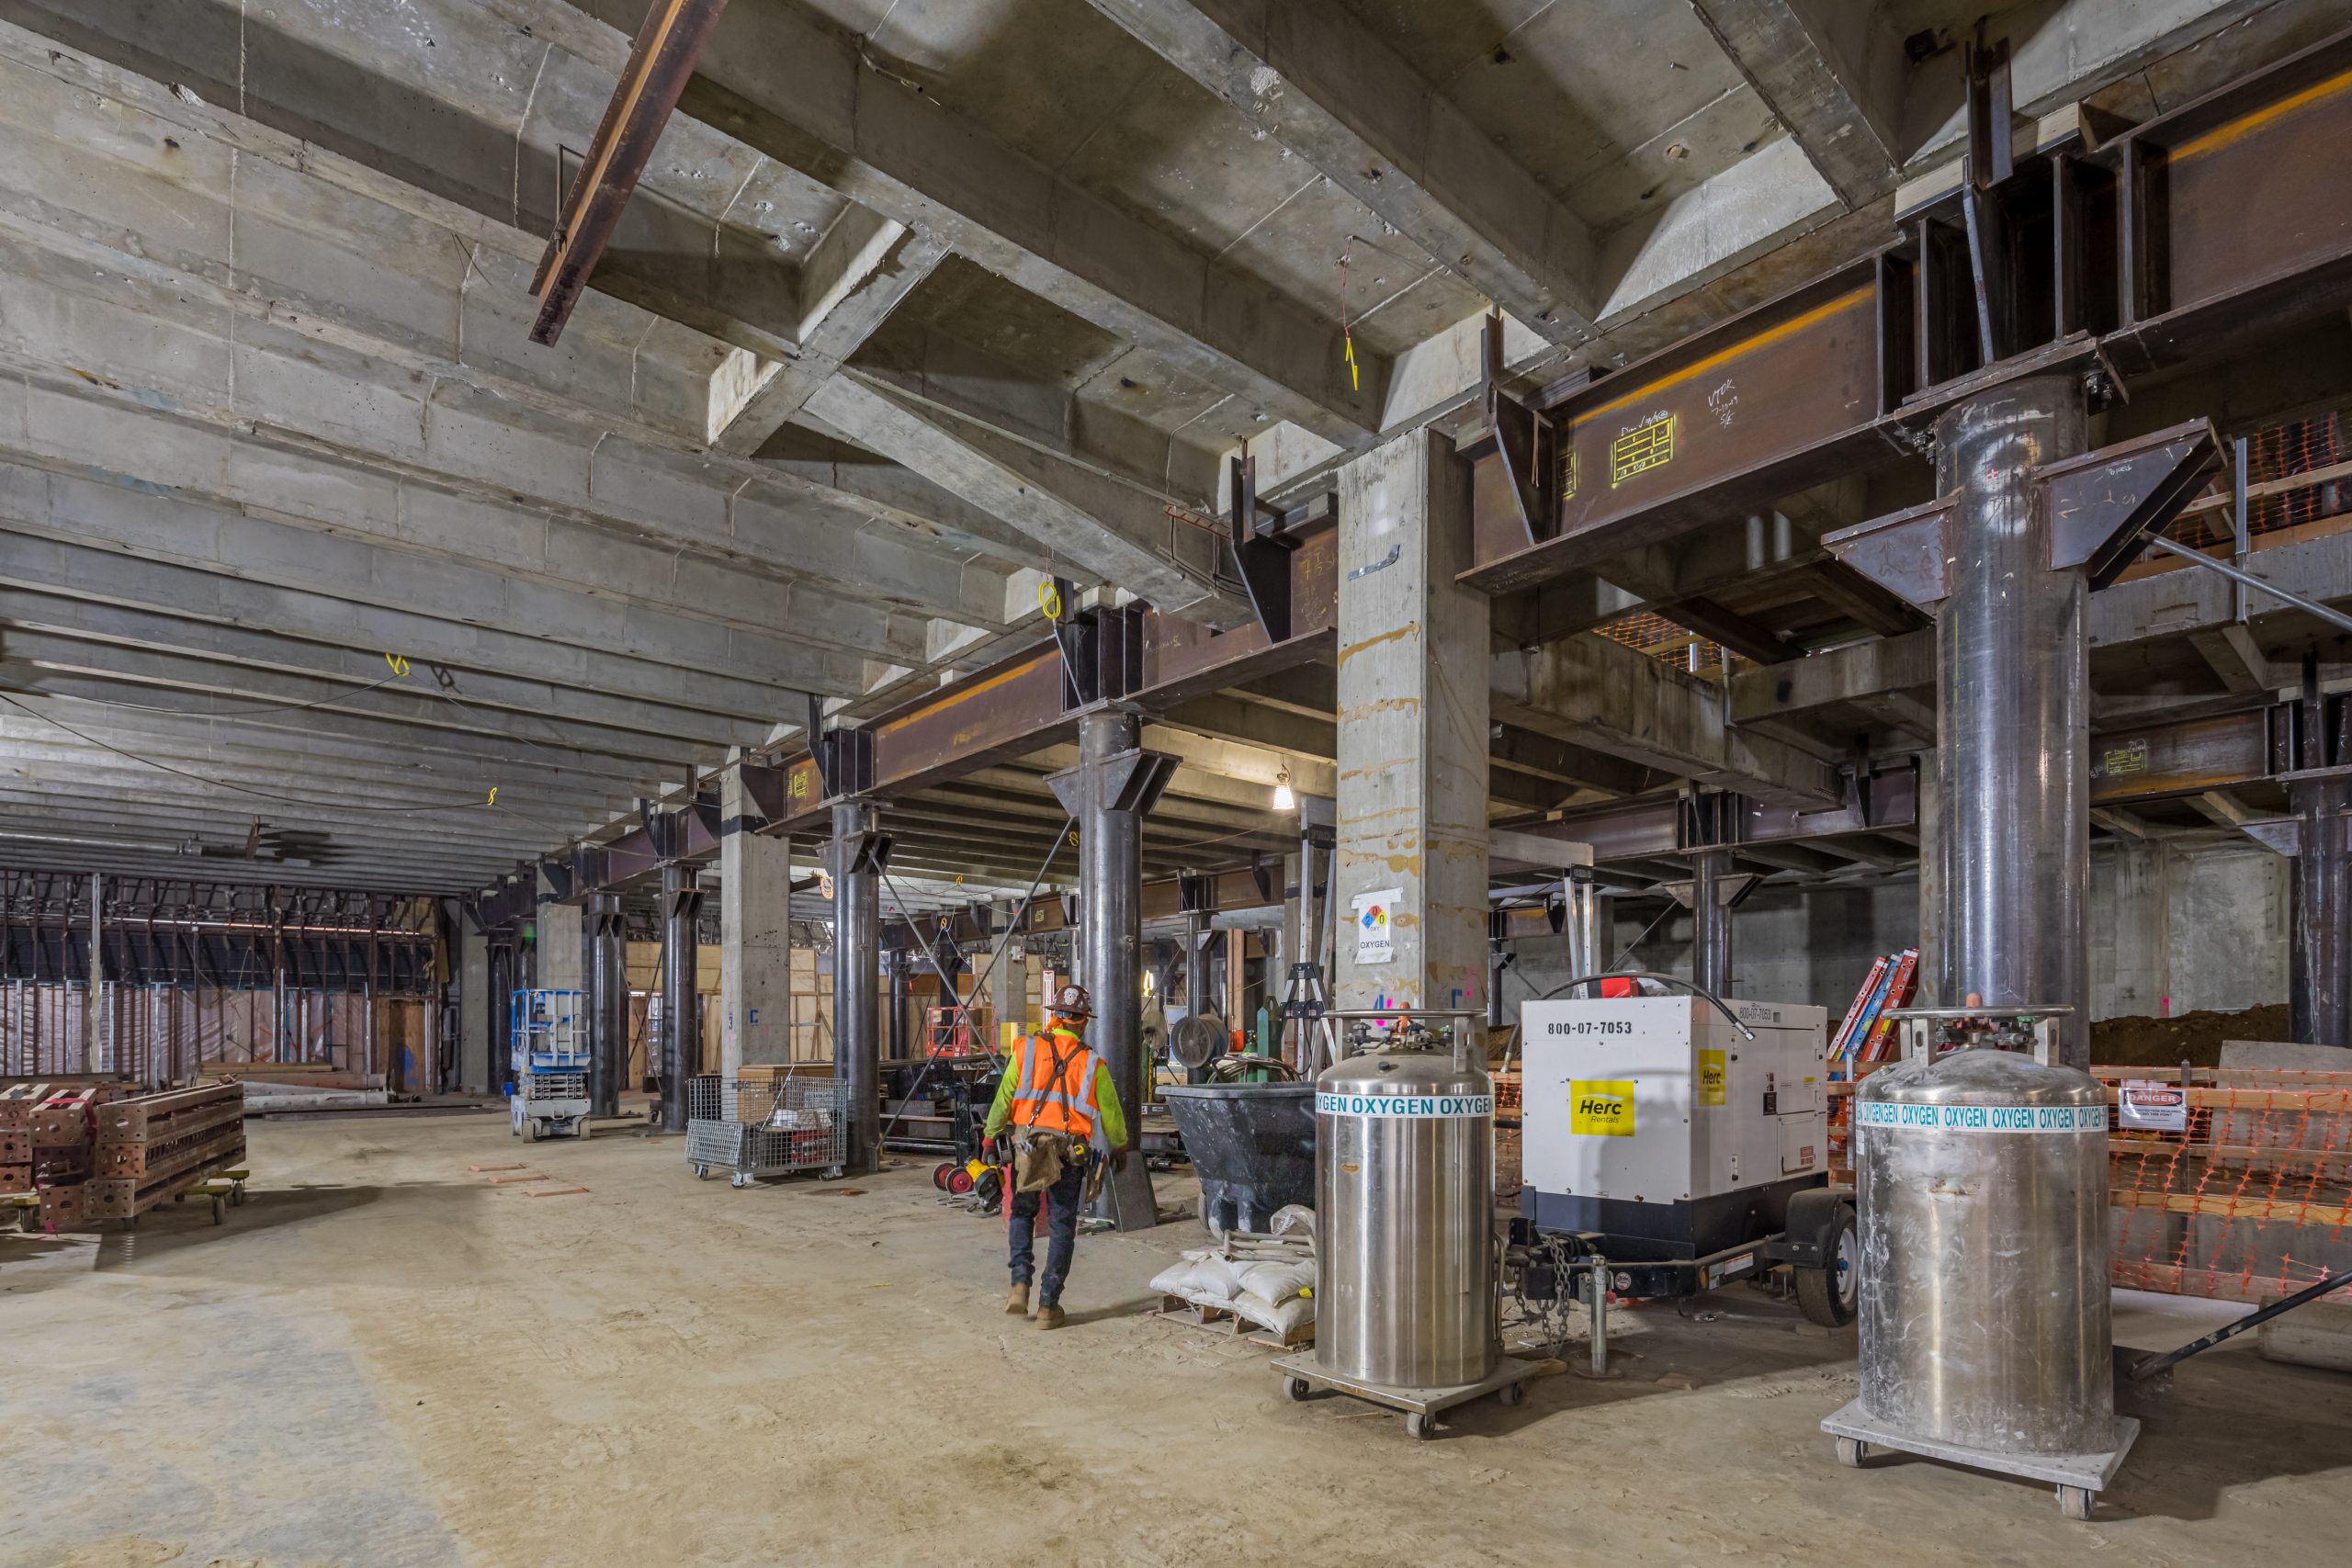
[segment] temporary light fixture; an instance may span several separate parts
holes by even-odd
[[[1289,811],[1295,808],[1296,802],[1289,773],[1284,770],[1278,773],[1272,797],[1273,808],[1279,811]]]

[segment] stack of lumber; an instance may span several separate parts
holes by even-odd
[[[99,1108],[95,1114],[91,1173],[85,1184],[85,1219],[132,1218],[218,1171],[240,1164],[244,1156],[243,1087],[235,1082],[213,1082],[188,1089],[113,1101]]]

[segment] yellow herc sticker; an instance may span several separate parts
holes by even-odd
[[[1633,1136],[1635,1131],[1635,1082],[1632,1080],[1572,1080],[1570,1084],[1571,1134],[1577,1135]]]
[[[1719,1049],[1703,1049],[1699,1052],[1699,1071],[1697,1104],[1702,1107],[1722,1107],[1727,1103],[1727,1076],[1726,1051]]]

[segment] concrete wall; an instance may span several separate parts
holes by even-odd
[[[2094,850],[2090,940],[2093,1018],[2141,1015],[2207,1010],[2234,1011],[2287,999],[2289,862],[2255,843],[2154,840]],[[1918,942],[1917,884],[1907,876],[1851,887],[1781,892],[1761,889],[1734,913],[1733,993],[1751,999],[1818,1004],[1841,1017],[1875,956]],[[1686,977],[1690,974],[1691,920],[1679,908],[1642,936],[1662,908],[1656,900],[1611,901],[1609,955],[1613,959],[1640,935],[1628,964]],[[1520,1001],[1569,978],[1562,942],[1549,938],[1518,942],[1518,959],[1503,982],[1507,1021],[1515,1021]]]

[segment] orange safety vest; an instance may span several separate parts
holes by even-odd
[[[1092,1135],[1097,1057],[1077,1036],[1057,1030],[1035,1035],[1024,1043],[1011,1117],[1015,1124],[1060,1132],[1083,1141]]]

